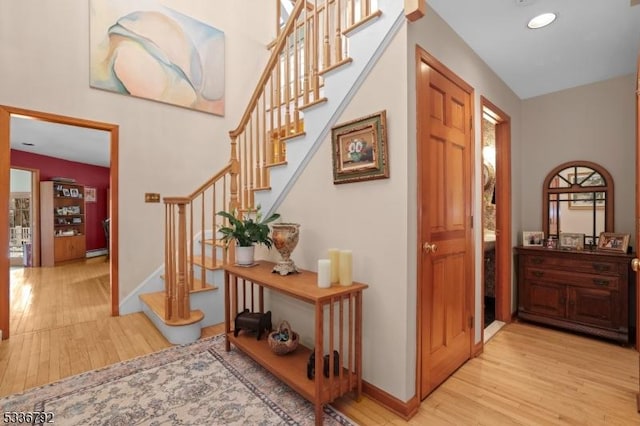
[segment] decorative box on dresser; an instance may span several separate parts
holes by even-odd
[[[630,264],[635,255],[605,251],[589,250],[576,251],[572,250],[550,249],[542,247],[515,247],[518,266],[518,315],[520,319],[541,323],[614,340],[628,344],[630,336],[630,291],[635,277]]]
[[[75,183],[55,181],[41,181],[40,186],[40,212],[41,234],[41,258],[42,266],[54,266],[58,263],[71,260],[82,259],[86,257],[85,214],[84,186]]]

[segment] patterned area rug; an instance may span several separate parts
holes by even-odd
[[[75,376],[18,394],[0,398],[1,412],[41,412],[52,413],[54,424],[64,425],[244,425],[314,425],[314,406],[237,349],[225,352],[223,334],[187,345],[172,347],[162,351]],[[324,407],[324,425],[355,425],[352,421],[329,406]]]

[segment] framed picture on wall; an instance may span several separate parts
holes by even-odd
[[[92,187],[85,187],[85,201],[88,202],[96,202],[97,199],[96,194],[96,188]]]

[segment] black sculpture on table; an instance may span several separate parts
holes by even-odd
[[[255,312],[251,312],[247,309],[246,309],[236,315],[234,329],[234,336],[237,337],[239,332],[243,329],[252,331],[257,333],[257,340],[260,340],[263,331],[271,332],[272,327],[271,314],[270,310],[265,313]]]

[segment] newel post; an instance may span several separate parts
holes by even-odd
[[[165,252],[165,316],[167,320],[188,319],[190,315],[190,305],[187,279],[188,278],[187,227],[186,208],[190,198],[183,197],[174,197],[172,198],[164,198],[166,209]]]

